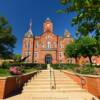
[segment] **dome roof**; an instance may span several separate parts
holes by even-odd
[[[29,32],[25,33],[25,37],[33,37],[33,33],[28,31]]]
[[[70,33],[66,28],[64,35],[64,37],[70,37]]]
[[[47,17],[45,21],[46,21],[49,22],[47,21],[51,22],[51,20],[48,16],[48,19]]]

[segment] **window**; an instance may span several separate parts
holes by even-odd
[[[59,52],[59,57],[61,58],[63,56],[63,52]]]
[[[56,48],[56,42],[54,42],[53,45],[54,48]]]
[[[49,34],[47,37],[48,41],[50,38]]]
[[[63,63],[62,59],[61,61],[60,59],[60,63]]]
[[[36,48],[38,48],[38,40],[36,43]]]
[[[28,51],[30,47],[30,43],[28,42],[26,42],[26,47]]]
[[[38,57],[38,52],[34,52],[34,57]]]
[[[49,42],[47,42],[47,48],[51,48],[51,43]]]
[[[42,48],[44,48],[44,43],[42,41]]]
[[[31,54],[29,53],[31,52],[26,52],[24,53],[25,57]]]
[[[60,48],[63,48],[63,46],[60,42]]]
[[[73,59],[72,58],[68,58],[68,60],[67,60],[69,64],[72,64],[73,63]]]
[[[33,62],[38,63],[38,61],[36,60]]]
[[[25,52],[24,54],[24,58],[25,57],[29,56],[27,59],[26,57],[26,62],[29,62],[30,60],[30,56],[30,52]]]

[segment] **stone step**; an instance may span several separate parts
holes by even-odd
[[[32,85],[50,85],[50,82],[31,82],[29,83],[26,84],[31,86]],[[75,85],[75,83],[73,82],[56,82],[56,85],[66,85],[71,84]]]
[[[24,86],[26,86],[30,85],[31,86],[38,85],[36,86],[41,85],[49,85],[53,82],[49,83],[51,82],[43,82],[39,83],[35,82],[33,83],[29,83]],[[56,81],[56,85],[70,85],[68,84],[74,85],[78,85],[72,82],[68,82],[70,83],[66,82],[68,83],[62,82],[63,83],[59,82],[57,83]]]
[[[56,93],[51,94],[53,93],[49,94],[48,93],[42,94],[44,93],[40,94],[34,94],[36,95],[30,94],[18,95],[17,97],[15,96],[17,98],[13,98],[13,97],[9,99],[12,100],[92,100],[93,97],[96,99],[94,100],[99,100],[95,97],[91,95],[87,95],[87,94],[82,92],[81,95],[79,92],[78,94],[76,93],[73,94],[73,92],[70,96],[69,93],[65,93],[67,94],[65,95],[61,93],[58,93],[54,94]],[[30,97],[30,95],[31,95],[31,96]]]
[[[25,86],[31,85],[29,86],[38,86],[43,85],[41,86],[46,85],[50,85],[50,83],[29,83]]]
[[[10,98],[9,100],[92,100],[93,95],[92,95],[86,91],[87,90],[81,88],[78,84],[68,77],[63,73],[57,70],[54,70],[55,81],[56,85],[56,89],[51,89],[51,85],[50,82],[51,82],[50,75],[50,71],[48,70],[44,70],[40,73],[36,75],[38,76],[33,77],[32,79],[28,81],[28,83],[24,85],[23,89],[21,94],[15,96]],[[54,80],[52,75],[51,77],[53,80],[52,79],[52,84]],[[97,100],[96,98],[95,100]]]
[[[46,81],[55,80],[53,78],[49,79],[51,78],[43,79],[42,78],[40,79],[38,78],[34,80],[30,80],[29,82],[32,82],[37,81],[35,82],[41,81],[42,82]],[[59,81],[64,82],[62,81],[66,82],[64,81],[68,82],[66,81],[71,81],[73,80],[65,79],[60,79],[62,80],[58,79],[55,78],[56,81]]]
[[[33,92],[52,92],[50,91],[55,92],[78,92],[76,91],[81,92],[85,92],[86,90],[79,88],[72,88],[68,89],[70,88],[62,89],[37,89],[33,88],[35,89],[27,89],[23,90],[22,94],[24,92],[30,93]]]
[[[31,89],[29,90],[34,89],[42,89],[46,90],[44,88],[50,89],[51,87],[52,86],[47,86],[43,85],[45,86],[31,86],[23,87],[23,90],[27,89]],[[56,89],[62,89],[62,90],[70,88],[80,88],[80,87],[76,85],[77,86],[58,86],[57,84]]]
[[[57,87],[81,87],[79,85],[75,84],[66,84],[62,85],[60,84],[56,84]],[[37,88],[41,87],[39,88],[44,87],[51,87],[48,85],[26,85],[28,86],[24,86],[24,88],[27,87],[34,88],[32,87]]]

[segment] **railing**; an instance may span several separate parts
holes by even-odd
[[[52,85],[52,79],[51,72],[51,68],[49,69],[50,71],[50,89]]]
[[[56,89],[56,84],[54,71],[50,66],[50,88],[52,89]]]
[[[86,85],[86,80],[81,76],[79,76],[79,77],[81,81],[81,87],[84,88],[85,83]]]
[[[54,85],[54,89],[56,89],[56,83],[54,71],[53,69],[53,77],[54,81],[53,79]]]

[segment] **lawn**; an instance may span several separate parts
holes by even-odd
[[[8,70],[9,69],[6,69],[0,68],[0,77],[5,76],[11,76],[11,75]]]

